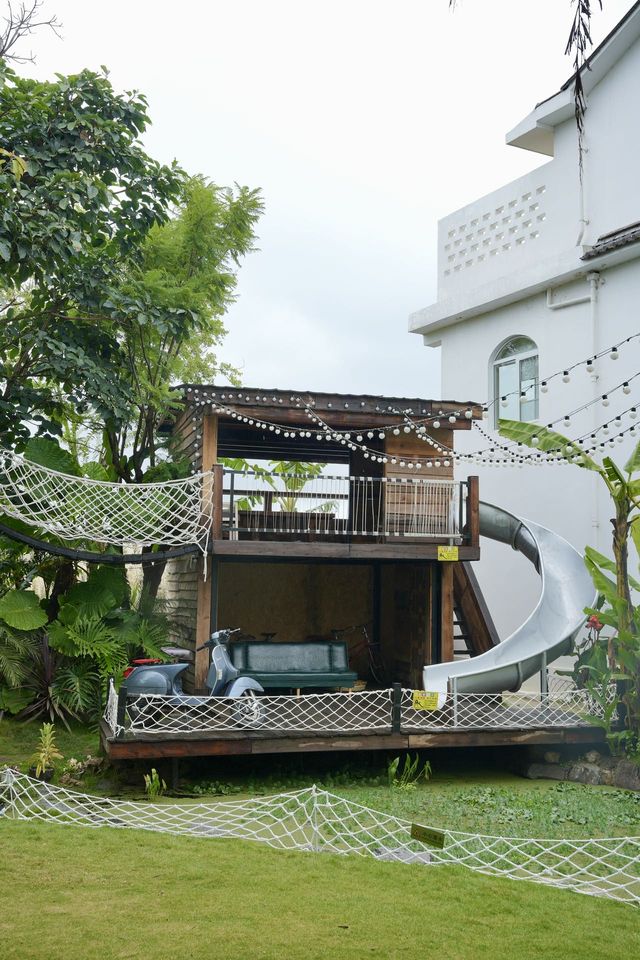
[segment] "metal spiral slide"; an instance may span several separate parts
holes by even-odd
[[[458,693],[495,693],[518,690],[525,680],[544,671],[547,665],[570,650],[572,641],[585,623],[584,609],[595,604],[594,588],[581,556],[564,538],[537,524],[517,517],[502,508],[480,502],[480,535],[507,544],[528,558],[536,569],[542,581],[542,589],[537,605],[526,621],[510,636],[489,651],[468,660],[446,663],[425,667],[423,673],[424,689],[446,696],[455,687]],[[509,575],[505,568],[505,589],[508,589]]]

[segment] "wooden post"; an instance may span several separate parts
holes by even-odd
[[[213,505],[211,540],[222,540],[222,516],[223,494],[223,467],[220,463],[213,464]]]
[[[199,647],[210,638],[210,619],[212,582],[211,575],[204,579],[205,562],[200,561],[200,575],[198,581],[195,647]],[[208,415],[203,418],[203,444],[202,467],[203,471],[214,470],[214,485],[216,481],[215,472],[217,457],[218,420],[217,415]],[[195,662],[194,669],[196,690],[204,690],[209,663],[209,657],[208,650],[195,652]],[[212,520],[212,539],[216,538],[215,522],[221,527],[222,519],[221,502],[218,498],[218,494],[214,487],[214,516]],[[216,519],[216,507],[218,503],[220,507],[219,519]],[[220,494],[223,485],[220,480]]]
[[[117,723],[116,737],[120,737],[124,736],[125,718],[127,699],[127,685],[123,682],[120,687],[118,694],[116,725]]]
[[[395,733],[399,733],[401,729],[401,713],[402,691],[402,685],[399,683],[394,683],[392,689],[392,731]]]
[[[467,481],[468,487],[467,510],[467,531],[468,545],[475,547],[479,546],[479,476],[470,476]]]
[[[453,584],[453,562],[441,562],[441,610],[440,614],[441,620],[440,626],[441,640],[441,662],[451,662],[454,658],[454,638],[453,633],[454,607]]]

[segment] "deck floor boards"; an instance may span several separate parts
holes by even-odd
[[[169,734],[137,734],[114,738],[104,722],[101,727],[101,741],[107,756],[114,761],[171,757],[197,757],[223,755],[262,755],[274,753],[297,753],[335,751],[388,750],[543,744],[597,744],[603,742],[603,733],[599,728],[585,727],[568,727],[512,729],[445,729],[427,732],[365,733],[339,735],[274,733],[225,733],[223,737],[219,733]]]

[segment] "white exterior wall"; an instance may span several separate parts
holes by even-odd
[[[597,346],[593,347],[591,305],[587,303],[550,311],[543,293],[448,329],[442,339],[442,395],[485,399],[491,386],[491,359],[497,346],[512,335],[526,335],[538,344],[541,379],[640,330],[639,317],[629,305],[640,302],[640,265],[635,261],[604,272],[596,306]],[[601,481],[587,471],[570,466],[487,467],[459,464],[455,473],[460,479],[471,473],[479,474],[481,498],[538,522],[561,534],[581,551],[587,543],[606,553],[610,552],[610,505]],[[526,560],[484,540],[478,574],[501,636],[505,636],[523,620],[539,593],[539,579]],[[621,350],[619,360],[602,359],[597,366],[597,382],[581,368],[575,371],[568,385],[554,379],[547,393],[540,393],[540,422],[543,426],[602,394],[639,370],[640,342],[636,341]],[[631,406],[636,399],[640,408],[640,388],[636,385],[629,397],[618,391],[606,409],[600,403],[572,419],[571,428],[555,427],[576,438]],[[482,449],[491,446],[476,429],[460,435],[457,444],[459,452]],[[585,281],[577,281],[553,292],[556,302],[582,294],[589,288]],[[635,441],[631,439],[607,451],[615,460],[624,463]]]
[[[540,380],[640,331],[640,253],[628,249],[626,262],[582,261],[582,255],[602,235],[640,220],[640,182],[637,174],[640,138],[635,106],[640,96],[640,40],[625,53],[588,96],[583,188],[579,178],[575,122],[572,117],[554,128],[554,158],[526,176],[446,217],[439,225],[438,302],[412,315],[409,328],[423,335],[427,345],[441,345],[443,397],[455,396],[481,402],[492,396],[491,360],[497,347],[512,336],[524,335],[537,342]],[[611,508],[603,484],[589,472],[568,465],[519,468],[457,465],[457,475],[480,474],[480,496],[557,531],[581,551],[587,543],[610,554]],[[539,579],[527,561],[503,547],[484,541],[477,573],[502,638],[527,617],[539,593]],[[555,379],[546,394],[540,393],[540,423],[545,425],[614,387],[640,370],[640,340],[622,349],[618,361],[600,360],[595,383],[583,368],[575,371],[568,385]],[[570,428],[555,427],[575,438],[640,401],[640,379],[627,397],[620,390],[605,409],[600,402],[573,420]],[[551,311],[546,303],[548,287],[554,303],[590,294],[586,274],[599,270],[598,300]],[[475,429],[458,441],[459,451],[485,448],[491,445]],[[637,440],[629,438],[606,452],[622,465]],[[491,235],[478,232],[496,223]],[[492,236],[510,229],[499,241]]]
[[[638,121],[638,103],[640,99],[640,42],[636,42],[591,93],[588,99],[588,112],[586,116],[586,145],[588,149],[585,159],[585,183],[587,214],[590,221],[586,240],[593,245],[598,236],[640,220],[640,181],[638,177],[640,148],[640,125]]]

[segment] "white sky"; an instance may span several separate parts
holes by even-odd
[[[230,311],[223,357],[242,368],[244,383],[252,386],[439,397],[439,352],[423,347],[421,338],[407,333],[407,314],[436,300],[436,228],[438,218],[534,168],[545,158],[504,145],[504,135],[541,100],[555,92],[572,70],[563,52],[574,8],[565,0],[459,0],[453,13],[445,0],[230,0],[184,0],[180,3],[157,0],[47,0],[46,13],[57,13],[63,24],[63,41],[42,32],[32,40],[37,66],[18,68],[44,77],[107,65],[116,89],[139,89],[148,96],[153,126],[145,138],[148,151],[160,161],[176,159],[188,170],[224,184],[236,182],[262,188],[267,210],[259,226],[259,250],[246,261],[240,274],[239,299]],[[593,37],[596,45],[632,5],[631,0],[604,0],[604,12],[594,12]]]

